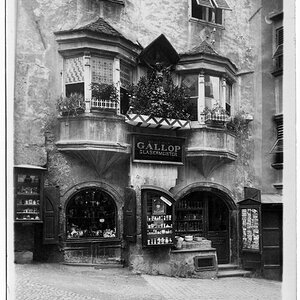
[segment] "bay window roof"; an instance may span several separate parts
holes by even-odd
[[[133,41],[126,37],[107,22],[107,21],[100,17],[96,20],[91,21],[88,23],[82,23],[69,28],[54,32],[57,41],[59,45],[59,52],[63,55],[75,54],[73,52],[80,52],[88,50],[91,51],[96,50],[97,52],[101,51],[115,55],[118,54],[128,59],[128,61],[135,62],[137,55],[141,52],[142,48],[138,43]]]
[[[228,58],[217,53],[205,39],[201,44],[191,49],[184,53],[180,54],[180,59],[176,68],[177,71],[182,72],[197,72],[203,70],[208,71],[212,74],[214,73],[219,75],[222,74],[233,82],[235,81],[235,75],[238,69],[234,63]]]

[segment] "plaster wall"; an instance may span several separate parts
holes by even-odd
[[[15,107],[15,162],[43,165],[47,162],[44,133],[48,129],[49,125],[56,122],[55,100],[61,93],[61,81],[62,59],[57,50],[58,46],[55,40],[54,32],[83,24],[102,16],[113,26],[131,40],[140,42],[144,47],[160,34],[164,33],[179,53],[198,45],[209,35],[215,39],[214,47],[216,51],[232,60],[237,66],[240,71],[254,71],[254,62],[258,52],[255,51],[258,42],[252,33],[258,14],[259,3],[245,0],[241,1],[228,1],[233,11],[226,11],[224,28],[216,28],[216,32],[212,33],[213,26],[197,22],[188,22],[189,1],[168,1],[158,2],[147,0],[126,0],[124,6],[106,1],[77,0],[67,1],[28,1],[18,0],[18,6],[16,70]],[[240,76],[235,86],[235,98],[234,111],[241,109],[253,114],[255,121],[254,132],[258,131],[261,109],[257,107],[262,96],[254,94],[259,82],[253,87],[253,81],[258,76],[254,75]],[[254,175],[260,177],[262,168],[256,167]],[[253,137],[256,142],[260,134],[259,130]],[[261,151],[256,151],[258,157]]]

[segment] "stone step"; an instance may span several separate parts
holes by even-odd
[[[238,265],[234,264],[219,264],[218,267],[219,270],[226,270],[230,269],[231,270],[238,269],[239,267]]]
[[[75,266],[85,266],[94,267],[96,269],[101,269],[118,268],[122,268],[124,267],[122,263],[118,262],[96,263],[85,263],[69,262],[65,262],[62,264],[66,265]]]
[[[249,276],[253,273],[250,271],[243,270],[237,269],[232,270],[228,269],[230,270],[224,270],[218,271],[217,276],[218,278],[231,277],[251,277]]]

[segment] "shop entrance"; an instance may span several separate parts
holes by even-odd
[[[229,262],[230,251],[229,248],[229,234],[230,230],[229,225],[229,209],[222,197],[211,192],[201,191],[197,191],[189,194],[177,201],[175,209],[176,215],[175,227],[176,235],[184,236],[185,235],[202,236],[212,241],[212,247],[216,248],[218,258],[218,262],[224,264]]]
[[[99,188],[95,187],[90,187],[82,189],[74,194],[67,203],[65,212],[66,228],[66,236],[64,252],[64,261],[68,263],[86,263],[90,264],[113,263],[117,263],[121,262],[121,241],[119,237],[119,231],[118,212],[116,202],[110,194]]]

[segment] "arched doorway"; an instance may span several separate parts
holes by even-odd
[[[230,208],[223,194],[212,191],[196,190],[186,194],[176,202],[175,211],[175,231],[177,235],[183,236],[187,234],[189,235],[200,236],[204,237],[212,241],[212,247],[217,249],[218,262],[224,264],[230,262]]]

